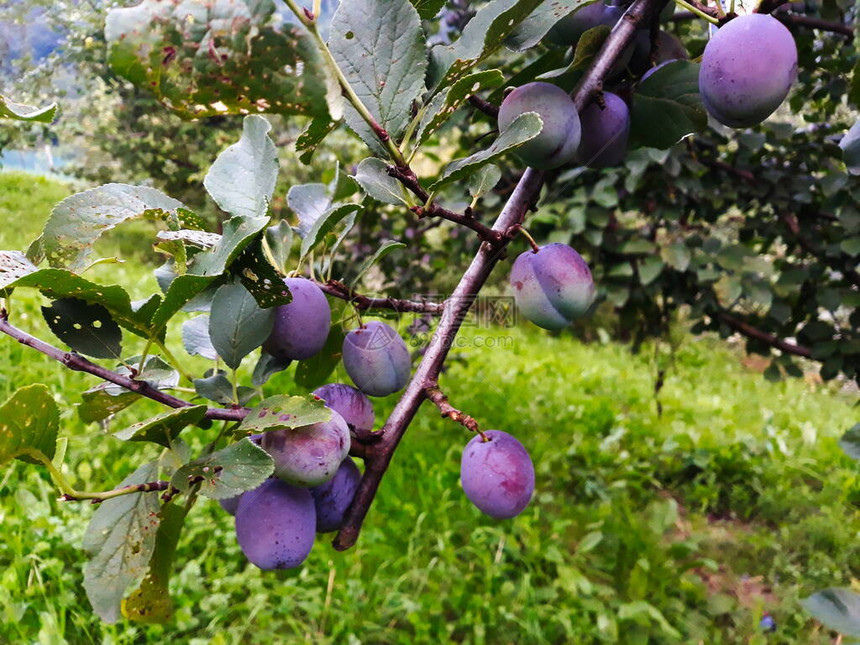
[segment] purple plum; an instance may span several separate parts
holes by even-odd
[[[299,427],[268,431],[264,434],[261,447],[269,453],[275,464],[275,476],[293,485],[310,487],[320,485],[333,477],[342,461],[347,457],[351,444],[349,428],[343,418],[332,409],[332,418],[327,421]]]
[[[343,363],[346,371],[359,390],[370,396],[386,396],[402,389],[408,382],[411,370],[411,358],[405,342],[390,325],[377,321],[369,321],[363,327],[347,332],[343,345]]]
[[[331,323],[331,310],[326,296],[316,284],[306,278],[288,278],[284,280],[292,295],[292,302],[275,308],[275,319],[273,328],[268,338],[263,344],[263,349],[271,355],[284,360],[304,360],[317,354],[323,347],[328,336]]]
[[[521,513],[531,500],[535,485],[535,471],[528,452],[518,440],[506,432],[495,430],[484,431],[488,441],[484,440],[480,435],[475,436],[465,447],[461,462],[461,483],[467,498],[482,512],[496,519],[508,519]]]
[[[241,549],[250,562],[264,570],[296,568],[305,560],[311,549],[315,538],[316,516],[314,501],[308,489],[291,486],[277,479],[270,479],[256,489],[243,494],[236,511],[235,524],[237,539]]]
[[[316,389],[313,394],[323,400],[327,406],[341,415],[350,427],[360,431],[368,432],[373,430],[375,417],[372,403],[366,395],[354,387],[345,384],[333,383],[324,385]]]
[[[340,466],[334,477],[322,485],[309,489],[314,500],[316,511],[316,529],[318,533],[325,533],[335,531],[342,526],[345,512],[353,500],[361,478],[361,473],[354,461],[348,456]]]
[[[516,149],[516,155],[530,167],[541,169],[550,169],[559,167],[573,160],[579,145],[581,132],[579,115],[573,102],[565,91],[554,85],[542,82],[532,82],[515,89],[506,96],[500,107],[498,121],[500,132],[504,132],[519,115],[528,112],[536,112],[543,122],[543,128],[539,134]]]
[[[616,12],[607,12],[607,9],[621,9],[606,6],[602,0],[596,0],[595,2],[582,6],[555,23],[545,37],[554,44],[562,46],[574,46],[585,32],[595,27],[608,24],[611,26],[616,21],[612,18],[617,18]]]
[[[714,118],[725,125],[736,128],[750,127],[763,121],[782,104],[797,77],[797,49],[793,38],[788,29],[772,16],[764,14],[748,14],[733,19],[720,28],[709,41],[703,53],[699,78],[699,89],[705,107]]]
[[[598,168],[619,165],[626,154],[628,137],[630,129],[630,117],[627,105],[619,96],[609,92],[603,92],[603,107],[595,100],[584,109],[580,116],[582,127],[582,136],[577,155],[578,162],[586,166]]]
[[[519,309],[527,319],[541,327],[552,330],[562,329],[587,311],[594,299],[595,287],[589,267],[579,254],[567,244],[554,243],[542,247],[537,251],[525,251],[515,260],[510,277],[516,303]]]

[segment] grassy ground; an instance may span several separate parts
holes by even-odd
[[[497,522],[481,516],[463,497],[458,481],[458,456],[469,436],[427,407],[421,410],[384,481],[357,549],[338,554],[321,538],[303,568],[274,575],[246,564],[234,540],[231,518],[209,501],[196,506],[183,537],[172,590],[178,607],[174,625],[102,624],[93,617],[83,592],[81,540],[92,506],[54,501],[56,493],[44,471],[16,462],[0,476],[0,643],[442,643],[830,643],[833,639],[801,611],[796,600],[822,586],[845,585],[860,576],[858,553],[860,470],[838,449],[835,439],[857,420],[856,398],[802,380],[771,384],[741,365],[740,357],[712,338],[686,340],[660,394],[663,413],[658,415],[653,393],[654,371],[649,347],[636,357],[617,344],[583,345],[570,336],[552,338],[534,327],[509,330],[470,330],[442,382],[455,404],[476,416],[486,428],[502,428],[518,436],[531,452],[537,468],[538,492],[531,506],[515,521]],[[105,436],[97,426],[83,426],[71,409],[80,391],[93,384],[91,378],[61,371],[47,359],[10,341],[0,341],[0,395],[33,381],[48,383],[65,408],[61,432],[68,437],[67,472],[81,488],[103,489],[119,482],[141,459],[137,448]],[[0,248],[22,248],[67,189],[42,179],[0,174]],[[154,284],[127,265],[109,265],[93,278],[133,285],[141,293]],[[39,318],[36,296],[16,300],[16,323],[50,338]],[[274,377],[270,391],[291,391],[290,374]],[[774,616],[776,631],[764,633],[758,625],[765,611]],[[380,419],[394,402],[386,399],[376,407]]]

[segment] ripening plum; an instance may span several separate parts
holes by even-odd
[[[703,53],[699,78],[699,89],[705,107],[714,118],[725,125],[737,128],[753,126],[763,121],[777,109],[786,97],[797,76],[797,49],[790,31],[776,19],[766,14],[748,14],[733,19],[720,28],[709,41]]]
[[[362,327],[348,332],[343,342],[343,360],[344,368],[359,390],[371,396],[386,396],[402,389],[409,380],[411,368],[411,358],[405,342],[392,327],[379,321],[369,321]]]
[[[304,360],[317,354],[323,347],[328,336],[331,322],[331,311],[327,298],[317,285],[305,278],[288,278],[284,280],[292,295],[292,302],[275,308],[275,319],[272,331],[263,345],[264,350],[275,357],[286,360]]]
[[[618,165],[625,157],[630,127],[630,117],[627,105],[618,95],[608,92],[603,92],[603,107],[596,100],[584,109],[580,116],[582,127],[582,136],[577,155],[578,162],[589,167],[600,168]]]
[[[349,428],[343,418],[336,411],[332,410],[332,418],[328,421],[292,428],[268,431],[264,434],[261,447],[269,453],[275,464],[274,476],[293,485],[310,487],[320,485],[333,477],[342,461],[347,457],[351,444]]]
[[[326,483],[309,489],[314,500],[316,511],[316,531],[321,534],[338,530],[342,526],[345,512],[353,500],[361,478],[361,473],[354,461],[348,456],[342,463],[334,477]]]
[[[562,329],[587,311],[594,299],[595,287],[589,267],[579,254],[567,244],[554,243],[542,247],[537,251],[525,251],[515,261],[511,270],[510,281],[517,306],[526,318],[541,327],[552,330]]]
[[[573,102],[565,91],[554,85],[542,82],[532,82],[517,88],[507,95],[500,106],[498,121],[500,132],[504,132],[519,115],[528,112],[536,112],[543,122],[543,128],[539,134],[516,149],[516,155],[531,167],[544,170],[556,168],[573,160],[579,145],[581,131],[579,115]]]
[[[597,0],[592,3],[578,9],[556,22],[547,34],[546,38],[554,44],[562,46],[574,46],[585,32],[595,27],[607,24],[612,25],[616,21],[608,22],[614,18],[617,20],[616,12],[607,12],[608,9],[617,9],[612,7],[607,7],[602,0]]]
[[[357,389],[345,384],[333,383],[324,385],[316,389],[313,394],[323,400],[327,406],[341,415],[350,427],[360,431],[373,431],[375,416],[372,403],[366,395]]]
[[[264,570],[296,568],[305,560],[313,545],[316,525],[316,513],[313,499],[308,489],[291,486],[277,479],[270,479],[256,489],[243,494],[236,512],[235,526],[238,543],[244,554],[251,563]]]
[[[231,515],[235,516],[242,494],[240,494],[230,498],[222,499],[217,500],[224,511]]]
[[[505,432],[497,430],[484,431],[489,441],[484,441],[480,435],[475,436],[465,447],[461,461],[461,483],[467,498],[482,512],[496,519],[507,519],[515,516],[522,512],[528,504],[533,494],[535,485],[535,473],[533,464],[527,451],[517,439]]]

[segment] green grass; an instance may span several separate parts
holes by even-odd
[[[102,624],[92,615],[82,589],[82,536],[93,506],[59,502],[45,471],[16,461],[0,478],[0,643],[443,643],[831,643],[831,637],[799,609],[798,599],[823,586],[847,585],[860,576],[858,553],[860,470],[836,446],[836,439],[857,420],[856,397],[797,381],[773,384],[741,366],[739,356],[714,338],[688,338],[679,349],[660,396],[664,413],[657,415],[652,347],[635,356],[618,343],[584,345],[568,335],[555,339],[535,328],[469,330],[441,381],[454,404],[474,415],[485,428],[500,428],[515,434],[532,451],[539,489],[531,506],[514,521],[498,522],[482,516],[464,498],[458,484],[459,453],[470,436],[425,405],[393,461],[355,550],[338,554],[322,537],[302,569],[272,574],[246,564],[233,537],[232,519],[207,500],[194,508],[182,539],[172,590],[178,609],[171,625]],[[123,443],[79,422],[72,408],[80,392],[94,383],[9,340],[0,340],[0,394],[34,381],[47,383],[63,406],[62,434],[69,439],[65,468],[81,488],[104,489],[114,485],[156,450]],[[66,189],[40,178],[0,174],[0,217],[10,225],[0,233],[1,248],[23,248]],[[130,264],[98,267],[97,279],[129,285],[140,295],[155,284]],[[38,314],[37,296],[15,297],[16,323],[51,339]],[[777,632],[762,635],[757,626],[764,610],[775,616]],[[289,373],[273,378],[268,392],[292,391]],[[128,410],[118,422],[138,419],[155,404]],[[381,420],[394,403],[390,397],[376,406]],[[477,344],[505,338],[505,347],[479,348]]]

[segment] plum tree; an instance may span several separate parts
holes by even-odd
[[[386,396],[402,389],[408,381],[411,369],[411,361],[409,352],[405,342],[391,326],[379,321],[369,321],[360,328],[349,331],[345,336],[342,357],[344,368],[359,390],[371,396]]]
[[[579,115],[569,95],[557,86],[543,82],[532,82],[515,89],[506,96],[499,109],[498,122],[500,131],[504,132],[517,116],[526,112],[536,112],[543,122],[543,128],[538,136],[528,141],[516,150],[516,155],[531,167],[541,169],[550,169],[559,167],[573,160],[580,142],[581,130]]]
[[[341,464],[333,478],[321,485],[310,489],[316,509],[316,529],[318,533],[325,533],[338,530],[342,525],[345,513],[354,498],[361,476],[361,472],[353,460],[347,457]]]
[[[348,425],[354,429],[367,432],[373,430],[375,417],[372,403],[364,393],[349,385],[338,383],[330,383],[316,389],[312,394],[324,400],[327,406],[341,415]]]
[[[351,442],[349,429],[346,422],[336,411],[331,411],[331,420],[298,427],[269,431],[264,434],[261,447],[271,455],[275,465],[274,475],[287,482],[299,486],[314,486],[324,483],[333,477],[342,461],[348,455]]]
[[[582,126],[582,136],[577,155],[578,162],[591,167],[607,167],[619,164],[625,158],[630,127],[630,114],[626,103],[618,96],[610,92],[603,92],[603,105],[598,101],[592,102],[580,115]]]
[[[565,244],[554,243],[541,247],[536,251],[527,251],[518,256],[512,267],[510,278],[516,304],[522,314],[530,321],[545,329],[556,330],[566,327],[572,320],[586,313],[594,298],[595,285],[588,265],[574,249]]]
[[[722,26],[706,45],[702,58],[699,80],[699,88],[703,103],[710,114],[724,125],[737,128],[747,127],[760,123],[774,112],[783,102],[796,79],[798,56],[794,39],[788,29],[773,17],[763,14],[749,14],[734,19]]]
[[[530,456],[522,444],[510,434],[497,430],[488,430],[469,441],[463,452],[461,462],[461,483],[467,498],[482,512],[496,519],[508,519],[521,513],[531,500],[535,485],[535,471]]]
[[[317,285],[305,278],[286,278],[285,282],[289,289],[292,297],[291,302],[276,308],[273,329],[262,347],[270,354],[283,360],[305,360],[315,355],[323,348],[329,333],[331,322],[331,311],[327,298]]]
[[[235,529],[238,543],[243,553],[251,563],[264,570],[297,568],[306,558],[313,547],[316,524],[316,513],[313,499],[309,489],[292,486],[278,479],[270,479],[254,490],[243,494],[235,514]]]

